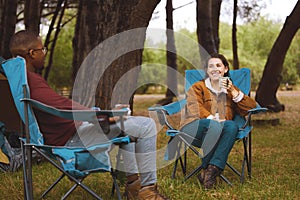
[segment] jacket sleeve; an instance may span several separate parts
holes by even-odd
[[[244,94],[243,98],[238,102],[234,104],[236,104],[236,111],[242,116],[248,115],[247,114],[248,112],[247,111],[256,107],[257,105],[256,101],[247,95]],[[241,92],[237,87],[235,88],[240,92]]]

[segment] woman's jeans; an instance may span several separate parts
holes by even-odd
[[[227,120],[223,122],[219,122],[214,120],[208,119],[200,119],[192,122],[184,126],[181,131],[186,133],[190,135],[196,139],[191,142],[192,145],[203,149],[204,156],[202,160],[202,164],[203,168],[207,168],[208,164],[216,166],[223,170],[224,169],[230,152],[235,142],[238,131],[238,127],[235,122],[231,120]]]
[[[135,137],[138,141],[127,144],[121,144],[121,151],[123,158],[124,166],[126,174],[129,175],[137,173],[140,173],[141,182],[142,186],[153,184],[157,182],[156,167],[156,134],[157,134],[155,122],[151,118],[143,117],[128,117],[128,119],[124,121],[124,130],[125,134]],[[101,134],[100,128],[95,125],[87,123],[85,123],[79,127],[76,134],[67,142],[65,146],[85,146],[85,147],[104,142],[119,135],[121,131],[120,128],[120,123],[117,123],[110,126],[110,131],[107,135]]]

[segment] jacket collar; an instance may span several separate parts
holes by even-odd
[[[214,89],[212,86],[209,78],[206,78],[204,82],[205,82],[205,85],[209,90],[217,95],[221,95],[219,94],[223,93],[227,94],[228,93],[226,89],[223,88],[222,87],[220,91]]]

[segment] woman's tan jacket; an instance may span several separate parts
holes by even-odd
[[[197,119],[206,118],[210,115],[214,115],[218,112],[221,119],[232,120],[236,112],[242,116],[246,116],[248,110],[256,107],[256,102],[248,96],[244,94],[243,98],[238,102],[234,102],[231,93],[225,94],[227,93],[222,93],[218,95],[214,93],[206,87],[204,79],[193,84],[187,93],[187,107],[186,111],[185,118],[181,124],[180,128],[189,123]],[[237,90],[241,92],[238,88],[234,86]]]

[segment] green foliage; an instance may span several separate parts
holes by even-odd
[[[252,69],[252,89],[255,90],[260,80],[270,51],[282,27],[282,24],[261,18],[254,22],[244,24],[237,27],[238,48],[240,65],[241,68],[246,67]],[[54,60],[50,75],[48,80],[51,86],[58,89],[71,86],[72,58],[72,41],[75,24],[75,20],[65,25],[61,31],[55,49]],[[143,50],[143,63],[141,70],[140,77],[138,81],[142,85],[137,91],[137,93],[149,93],[148,87],[153,86],[158,89],[157,85],[163,86],[159,93],[165,93],[166,67],[166,44],[160,41],[155,49],[147,48]],[[182,29],[175,33],[175,42],[177,54],[177,71],[184,76],[185,69],[202,68],[202,63],[199,54],[199,48],[194,45],[198,42],[196,32],[191,32],[186,29]],[[299,30],[293,40],[285,59],[282,75],[282,83],[296,84],[299,80],[300,70],[300,66],[299,62],[300,52],[299,46],[300,40]],[[219,30],[220,44],[220,52],[224,54],[232,63],[232,43],[231,39],[232,29],[231,25],[221,22]],[[146,43],[153,45],[154,41],[146,40]],[[189,38],[189,42],[186,42],[186,38]]]
[[[283,73],[282,74],[283,78],[282,82],[285,83],[290,83],[288,84],[294,85],[299,81],[300,73],[300,59],[299,61],[300,55],[300,51],[299,47],[300,41],[300,31],[298,31],[293,39],[286,56],[284,63]]]
[[[162,50],[158,50],[147,48],[148,49],[144,49],[143,56],[143,64],[141,68],[141,70],[139,74],[138,85],[140,85],[141,86],[137,89],[136,93],[141,94],[149,93],[148,92],[149,87],[153,88],[157,88],[160,85],[165,85],[165,82],[162,80],[166,80],[166,52]],[[162,90],[157,93],[161,93],[165,91],[166,90]]]
[[[138,94],[145,93],[150,93],[153,92],[148,89],[151,87],[156,86],[156,88],[160,88],[163,86],[162,90],[160,89],[158,93],[164,93],[166,89],[167,70],[166,53],[166,44],[162,42],[156,44],[150,39],[146,39],[146,45],[151,44],[150,46],[156,48],[145,48],[143,52],[143,65],[142,65],[138,83],[140,84],[151,81],[156,84],[143,84],[137,91]],[[202,64],[199,55],[199,48],[196,34],[188,31],[187,29],[183,29],[178,32],[174,32],[177,60],[177,66],[178,76],[184,76],[184,71],[188,69],[202,68]],[[183,89],[179,84],[179,91]]]
[[[73,57],[72,39],[74,34],[75,20],[73,20],[65,25],[61,30],[54,50],[54,54],[52,66],[48,79],[49,85],[54,88],[57,89],[70,88],[72,83],[71,75],[72,71],[72,55]]]
[[[252,84],[254,90],[258,84],[260,80],[269,54],[272,48],[274,43],[278,36],[282,25],[266,19],[261,18],[255,23],[249,23],[238,27],[238,47],[240,62],[240,67],[249,67],[252,71]],[[288,51],[286,56],[282,74],[283,78],[282,83],[288,82],[292,84],[296,83],[299,77],[296,72],[296,65],[299,60],[299,48],[299,37],[296,36],[290,47],[290,51]]]

